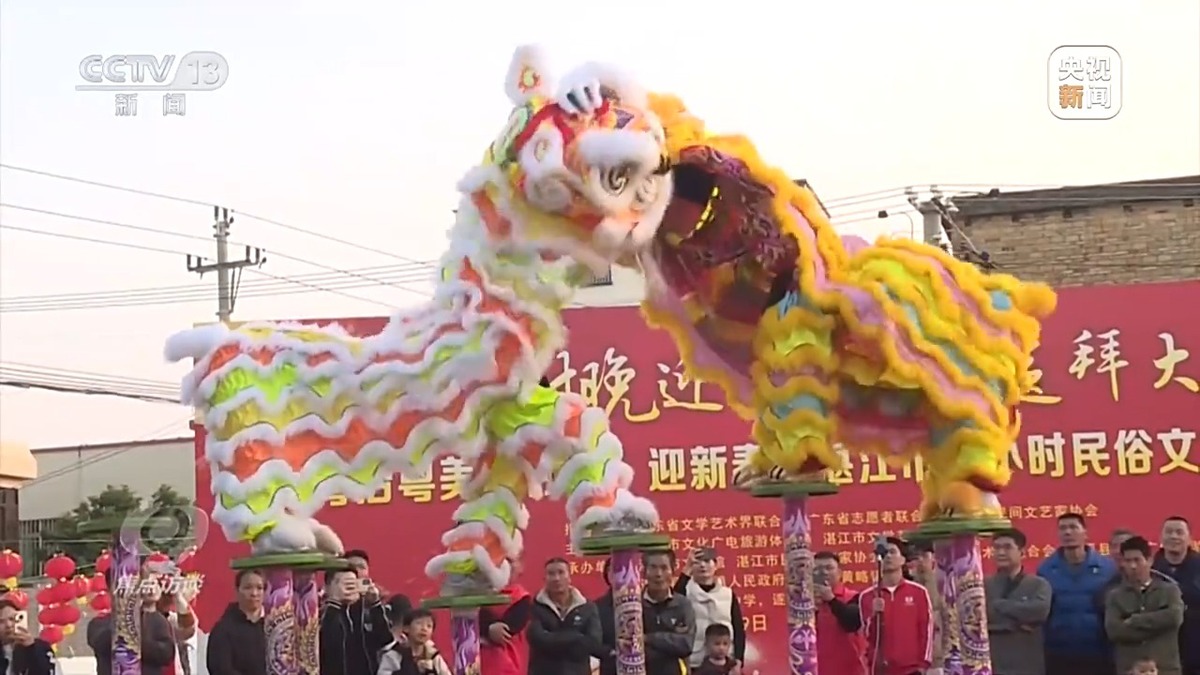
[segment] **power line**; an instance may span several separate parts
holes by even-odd
[[[104,291],[92,291],[15,296],[7,298],[0,298],[0,302],[9,303],[38,302],[63,300],[106,299],[121,299],[147,295],[156,295],[182,292],[207,290],[198,287],[194,284],[169,286],[150,286]],[[342,275],[326,272],[314,272],[295,276],[294,278],[314,281],[337,280]],[[406,270],[406,265],[386,265],[354,269],[360,273],[370,273],[377,272],[388,273]],[[271,286],[278,285],[275,281],[264,281],[258,282],[248,281],[242,287]],[[415,272],[417,268],[410,268]]]
[[[0,203],[0,207],[10,208],[45,215],[142,232],[208,242],[213,239],[207,237],[115,221],[19,205]],[[269,254],[280,258],[323,269],[373,281],[378,281],[371,278],[311,260],[270,249]],[[411,288],[396,284],[386,284],[427,298],[428,294]],[[248,245],[235,242],[227,242],[231,244],[253,248]],[[414,264],[429,264],[428,262],[409,260]],[[203,265],[215,265],[217,262],[210,262]],[[196,256],[203,260],[210,260],[209,258]]]
[[[23,232],[43,236],[86,242],[95,244],[115,246],[143,251],[176,255],[189,255],[185,252],[174,250],[116,241],[100,239],[17,226],[0,223],[0,229]]]
[[[134,289],[105,292],[65,294],[54,296],[29,296],[0,299],[0,313],[16,313],[102,309],[205,302],[211,301],[211,290],[192,286]],[[272,279],[244,281],[240,286],[239,297],[269,297],[320,292],[304,286],[295,288],[298,282],[311,282],[328,291],[380,287],[386,284],[362,282],[355,279],[340,279],[338,275],[327,273],[293,276],[287,281]],[[380,281],[417,283],[432,280],[431,273],[418,271],[382,273],[380,268],[375,268]]]
[[[213,202],[208,202],[151,191],[123,186],[41,170],[0,163],[0,168],[60,180],[171,201],[208,207],[216,206]],[[237,214],[241,216],[327,241],[364,251],[388,256],[411,263],[421,264],[421,261],[379,249],[286,223],[273,219],[234,209]]]
[[[38,477],[24,484],[21,488],[26,488],[68,474],[86,467],[126,453],[137,447],[137,444],[157,439],[158,435],[181,424],[193,418],[192,413],[147,433],[135,436],[135,440],[128,445],[111,449],[92,457],[87,458],[75,464],[65,466]]]
[[[99,239],[4,224],[0,224],[0,229],[4,229],[46,236],[153,252],[187,256],[192,255],[185,252],[110,240]],[[384,303],[335,290],[328,289],[321,286],[266,272],[260,269],[252,268],[254,272],[270,278],[318,291],[328,292],[364,302],[392,308]],[[342,274],[363,279],[377,285],[389,286],[425,297],[430,295],[421,291],[392,283],[382,282],[376,279],[319,263],[276,253],[275,255]]]
[[[93,301],[59,302],[40,304],[31,304],[11,307],[0,303],[0,313],[31,313],[112,309],[202,303],[211,302],[212,292],[200,289],[188,294],[143,298],[135,298]],[[321,283],[320,288],[312,288],[300,285],[290,281],[286,284],[272,280],[265,280],[262,285],[278,285],[278,288],[269,288],[253,289],[249,292],[239,292],[238,298],[268,298],[322,292],[339,293],[345,290],[379,288],[382,284],[361,282],[350,280]],[[416,283],[423,280],[415,277],[397,277],[391,280]]]

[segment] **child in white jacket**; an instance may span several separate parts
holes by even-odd
[[[452,675],[452,672],[431,639],[435,628],[435,620],[432,613],[423,609],[416,609],[407,612],[403,617],[392,617],[393,634],[396,640],[382,651],[377,675],[410,675],[414,672],[418,675]],[[401,609],[394,604],[390,609]]]

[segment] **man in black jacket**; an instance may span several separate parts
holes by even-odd
[[[1188,520],[1182,516],[1171,516],[1164,521],[1161,534],[1161,548],[1154,560],[1153,569],[1175,581],[1180,587],[1185,609],[1183,624],[1179,631],[1179,646],[1183,675],[1200,675],[1200,554],[1191,548],[1192,536]]]
[[[529,646],[528,675],[589,675],[591,671],[590,658],[605,656],[609,653],[602,643],[602,631],[597,608],[572,586],[568,562],[562,558],[553,558],[546,562],[544,573],[544,588],[536,594],[527,631]]]
[[[13,602],[0,596],[0,672],[9,675],[53,675],[56,671],[56,663],[51,646],[43,640],[36,638],[24,627],[17,625],[17,617],[20,611]]]
[[[327,600],[321,611],[320,640],[321,675],[375,675],[379,665],[379,654],[393,640],[384,605],[375,586],[364,588],[355,569],[333,570],[326,574]]]
[[[693,650],[695,631],[695,619],[692,607],[687,598],[674,592],[672,575],[675,564],[675,556],[673,550],[648,552],[643,555],[643,568],[645,576],[645,587],[643,599],[643,619],[646,653],[646,672],[658,675],[683,675],[686,671],[686,663]]]
[[[596,606],[601,628],[601,641],[607,655],[600,656],[600,675],[617,675],[615,656],[616,643],[614,604],[611,573],[611,558],[605,560],[603,567],[603,576],[608,590],[592,602]]]

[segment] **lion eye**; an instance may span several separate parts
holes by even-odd
[[[661,176],[655,175],[651,175],[640,183],[635,194],[635,199],[638,204],[644,206],[654,202],[657,198],[659,193],[661,182]]]
[[[632,168],[626,165],[615,167],[609,167],[602,171],[600,178],[602,187],[608,192],[615,195],[620,194],[628,187],[632,173]]]

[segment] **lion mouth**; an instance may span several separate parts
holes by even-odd
[[[667,287],[678,297],[687,297],[700,304],[711,315],[723,321],[753,326],[793,277],[796,264],[797,248],[795,241],[781,232],[771,213],[772,191],[752,178],[745,163],[707,146],[695,146],[683,150],[673,169],[673,196],[657,231],[649,254]]]

